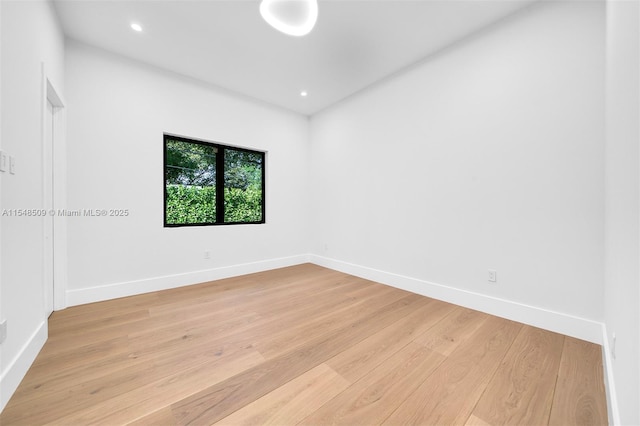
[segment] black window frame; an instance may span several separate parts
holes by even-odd
[[[219,143],[173,135],[166,133],[163,136],[163,195],[163,224],[165,228],[187,227],[194,226],[248,225],[261,224],[266,224],[266,153],[263,151],[227,145]],[[202,145],[217,148],[216,156],[219,156],[221,161],[216,158],[216,222],[184,223],[177,224],[167,223],[167,180],[166,176],[167,160],[167,141],[176,141]],[[224,156],[226,150],[230,150],[251,153],[260,155],[262,159],[261,176],[261,207],[262,213],[260,221],[233,222],[224,222],[225,209],[224,205],[225,185],[225,178],[224,169],[225,165]]]

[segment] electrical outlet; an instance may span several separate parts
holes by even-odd
[[[210,259],[211,257],[210,251],[209,250],[205,250],[204,253],[204,259]]]
[[[7,163],[8,157],[6,152],[2,151],[0,151],[0,172],[5,172],[7,169]]]
[[[491,282],[497,282],[497,274],[496,270],[493,270],[489,269],[488,272],[488,281]]]
[[[7,322],[6,320],[2,320],[4,321],[0,322],[0,344],[1,344],[6,340],[7,334]]]
[[[15,174],[16,170],[16,164],[15,157],[11,156],[9,156],[9,168],[10,174]]]

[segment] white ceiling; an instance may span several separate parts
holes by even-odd
[[[292,37],[278,32],[263,21],[259,13],[259,0],[53,0],[66,35],[71,38],[147,63],[307,115],[315,113],[371,84],[423,59],[460,39],[501,19],[530,4],[533,0],[320,0],[318,21],[312,32],[304,37]],[[140,23],[144,29],[142,33],[132,31],[129,24],[134,21]],[[308,91],[307,98],[299,96],[302,90]]]

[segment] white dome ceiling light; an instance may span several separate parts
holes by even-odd
[[[317,0],[262,0],[260,6],[260,12],[265,21],[278,30],[286,34],[294,36],[303,36],[309,33],[313,28],[316,22],[318,15],[318,5]]]

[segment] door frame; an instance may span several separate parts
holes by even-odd
[[[53,116],[52,166],[53,178],[53,227],[53,311],[61,310],[67,307],[66,297],[68,276],[67,265],[67,224],[65,216],[56,214],[59,210],[66,209],[66,181],[66,113],[65,102],[57,85],[48,73],[44,63],[42,63],[42,130],[41,135],[43,159],[46,140],[47,101],[54,106]],[[46,298],[46,289],[43,288],[43,305]],[[43,186],[46,182],[46,178],[43,173]],[[43,205],[45,205],[45,196],[43,191]],[[43,287],[46,281],[43,276]],[[45,237],[43,230],[43,242]]]

